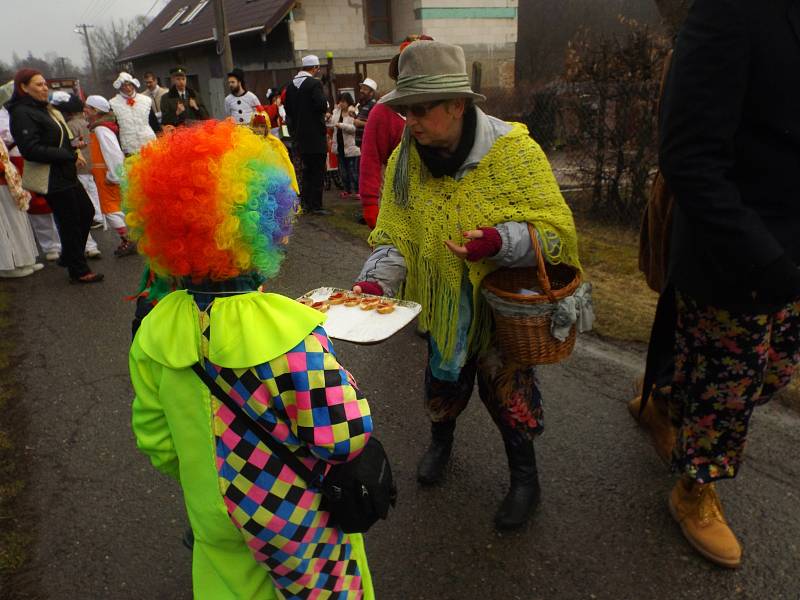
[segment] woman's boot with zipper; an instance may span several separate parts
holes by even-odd
[[[504,436],[504,442],[510,470],[510,487],[495,516],[495,527],[499,530],[512,530],[522,527],[528,520],[534,508],[538,505],[540,497],[540,489],[533,442],[526,437],[519,435],[514,436]]]

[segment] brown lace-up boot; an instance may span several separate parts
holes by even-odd
[[[685,538],[703,556],[718,565],[729,568],[738,568],[741,563],[742,549],[737,539],[725,519],[720,502],[713,484],[702,484],[682,476],[670,493],[669,506],[671,514],[680,525]]]
[[[631,414],[640,426],[644,430],[650,435],[651,441],[658,455],[664,463],[670,464],[672,459],[672,452],[676,442],[677,432],[670,420],[668,409],[669,387],[655,389],[640,415],[641,399],[641,394],[630,401],[628,407]]]

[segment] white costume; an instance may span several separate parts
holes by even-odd
[[[29,222],[29,227],[32,231],[35,238],[34,247],[34,257],[37,253],[35,249],[37,241],[48,260],[56,260],[61,251],[60,239],[52,212],[45,214],[26,214]],[[10,133],[9,118],[8,113],[3,107],[0,111],[0,137],[8,144],[13,144],[13,139]],[[96,242],[89,233],[84,251],[95,256],[99,252]],[[21,156],[16,146],[10,152],[10,156]],[[5,245],[4,241],[0,245]]]
[[[17,191],[27,198],[25,205],[20,207],[21,199],[14,198],[4,176],[11,177],[18,174],[8,158],[6,143],[13,144],[9,129],[9,115],[3,107],[0,111],[0,157],[4,167],[0,173],[0,277],[16,277],[28,275],[33,272],[38,252],[26,211],[30,195],[23,191],[17,182]]]
[[[156,137],[155,133],[149,123],[149,117],[153,107],[153,100],[147,95],[135,93],[131,97],[127,97],[120,92],[109,101],[119,126],[119,135],[121,148],[126,155],[137,153],[141,147]],[[123,83],[131,83],[138,89],[139,81],[123,71],[113,85],[118,91]]]
[[[240,96],[235,96],[232,94],[228,94],[225,99],[225,113],[227,117],[232,117],[235,123],[248,125],[254,112],[256,107],[260,105],[260,101],[254,93],[248,91]]]

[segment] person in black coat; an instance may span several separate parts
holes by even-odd
[[[285,105],[288,127],[295,149],[301,156],[303,169],[302,176],[301,204],[304,211],[319,214],[329,214],[322,204],[327,144],[325,118],[327,110],[327,102],[321,82],[316,77],[320,70],[319,61],[316,56],[310,55],[303,58],[303,68],[287,86]]]
[[[14,78],[14,92],[6,107],[9,113],[11,133],[25,161],[43,164],[49,166],[44,196],[54,215],[62,244],[61,264],[67,268],[72,283],[94,283],[103,280],[102,274],[92,272],[85,259],[84,250],[94,214],[94,208],[77,176],[77,165],[85,165],[85,160],[71,143],[73,137],[63,116],[54,108],[48,104],[48,87],[45,79],[40,72],[30,69],[21,69]]]
[[[735,567],[741,563],[741,546],[724,518],[713,482],[738,475],[752,411],[790,381],[800,357],[800,182],[797,170],[800,158],[800,0],[786,0],[758,3],[747,0],[696,0],[678,37],[661,107],[660,167],[675,197],[667,293],[662,297],[674,306],[666,331],[674,321],[675,372],[672,384],[670,413],[678,434],[672,464],[682,476],[670,495],[670,509],[688,540],[705,557],[722,566]]]
[[[170,70],[172,85],[167,94],[161,97],[160,103],[162,114],[161,125],[176,127],[190,124],[196,121],[210,119],[209,114],[201,99],[194,89],[188,86],[186,71],[181,67],[176,67]]]

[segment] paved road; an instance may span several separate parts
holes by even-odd
[[[421,400],[425,348],[410,327],[382,345],[361,347],[339,342],[336,348],[343,363],[356,375],[370,400],[379,436],[390,451],[400,488],[400,504],[389,520],[368,534],[368,553],[380,600],[575,599],[800,599],[800,482],[800,418],[775,405],[757,414],[748,463],[741,478],[721,487],[728,514],[746,547],[745,567],[734,573],[713,568],[693,554],[667,513],[665,500],[672,481],[628,416],[625,406],[632,379],[641,364],[641,353],[584,336],[569,362],[540,369],[548,429],[537,444],[544,498],[532,524],[522,533],[498,536],[491,527],[492,514],[504,491],[506,472],[500,439],[476,396],[459,425],[456,448],[445,487],[419,490],[414,479],[416,461],[428,438]],[[178,487],[155,472],[136,450],[129,425],[131,395],[126,362],[132,306],[122,299],[135,288],[141,263],[138,257],[114,260],[112,235],[99,235],[105,258],[96,265],[108,278],[100,286],[67,286],[64,271],[50,265],[35,277],[0,284],[11,292],[18,316],[20,372],[30,419],[26,456],[32,480],[31,501],[38,531],[33,572],[40,597],[56,599],[190,599],[190,554],[179,543],[185,521]],[[290,296],[320,285],[348,285],[357,273],[367,246],[326,228],[324,220],[308,216],[297,229],[281,276],[271,287]]]

